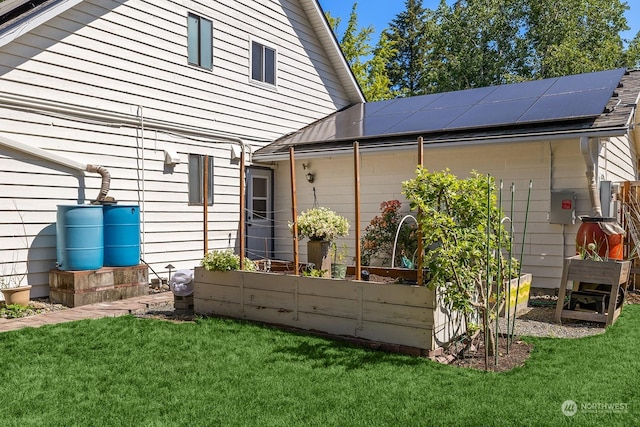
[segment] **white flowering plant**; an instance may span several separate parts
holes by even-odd
[[[306,210],[297,216],[296,223],[297,221],[298,234],[300,238],[308,237],[311,240],[319,240],[332,241],[339,237],[347,236],[349,231],[350,226],[348,220],[344,217],[325,207],[319,207]],[[289,222],[289,228],[293,231],[293,224]]]

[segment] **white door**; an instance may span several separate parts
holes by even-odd
[[[274,258],[273,249],[274,251],[273,208],[273,175],[272,170],[259,168],[247,168],[247,204],[246,221],[246,256],[251,259],[265,259]]]

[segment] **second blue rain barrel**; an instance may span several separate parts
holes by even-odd
[[[56,235],[56,245],[57,265],[60,270],[96,270],[103,267],[104,242],[102,206],[94,205],[58,205],[57,210]]]
[[[138,205],[105,205],[103,209],[104,213],[104,266],[119,267],[135,266],[140,263],[140,210]]]

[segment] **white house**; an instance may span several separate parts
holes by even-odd
[[[503,209],[509,214],[511,201],[510,185],[515,184],[514,205],[515,252],[519,257],[524,237],[523,270],[533,274],[533,287],[558,288],[562,272],[563,257],[575,255],[575,236],[580,223],[579,216],[594,214],[598,204],[604,204],[604,217],[615,213],[608,184],[636,180],[638,175],[638,151],[639,143],[637,104],[640,93],[640,71],[611,70],[602,72],[522,83],[356,105],[327,117],[256,152],[253,159],[275,168],[275,200],[276,224],[275,231],[276,253],[290,251],[289,231],[282,224],[291,219],[290,212],[291,199],[288,152],[290,146],[295,148],[298,212],[316,205],[328,207],[355,221],[353,143],[358,140],[360,149],[361,221],[358,225],[362,231],[379,211],[380,202],[393,199],[403,200],[401,182],[413,177],[418,163],[417,139],[424,137],[424,166],[433,172],[449,168],[456,176],[467,177],[472,169],[503,181]],[[530,179],[532,183],[527,229],[524,235],[524,224]],[[603,190],[602,203],[597,195],[592,198],[591,187]],[[306,182],[305,175],[310,172],[314,175],[313,183]],[[343,240],[353,249],[355,241],[350,237]],[[305,245],[299,246],[304,261]]]
[[[272,197],[272,169],[252,164],[252,154],[264,145],[364,99],[316,0],[223,0],[212,2],[161,0],[84,1],[80,0],[5,0],[0,6],[0,275],[19,276],[26,272],[26,282],[33,286],[31,297],[48,295],[48,272],[56,266],[56,205],[86,204],[97,198],[103,179],[96,171],[108,171],[110,178],[108,196],[123,204],[138,204],[141,216],[141,258],[160,274],[169,263],[176,268],[193,268],[207,249],[237,247],[239,208],[239,156],[245,150],[251,207],[260,212]],[[209,157],[208,214],[203,216],[203,162]]]

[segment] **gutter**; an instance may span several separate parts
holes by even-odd
[[[501,144],[518,142],[543,141],[555,140],[568,138],[585,137],[592,138],[625,136],[628,132],[628,127],[610,127],[597,129],[592,131],[578,130],[530,133],[514,136],[506,136],[498,137],[492,136],[472,138],[455,138],[430,142],[425,138],[424,148],[456,147],[474,145],[479,143],[488,144]],[[408,140],[403,142],[386,143],[382,142],[367,144],[366,141],[361,141],[360,152],[372,153],[395,152],[405,150],[415,150],[416,142]],[[300,151],[296,151],[296,158],[317,158],[330,156],[349,155],[354,153],[351,145],[338,148],[319,148],[307,150],[303,149],[310,145],[300,146]],[[274,153],[266,154],[254,153],[255,162],[283,161],[288,159],[288,153]],[[340,143],[348,143],[351,141],[340,141]]]

